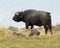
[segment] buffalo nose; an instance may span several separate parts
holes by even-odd
[[[11,19],[14,20],[14,18]]]
[[[16,18],[14,17],[11,19],[14,20]]]
[[[14,18],[11,19],[14,20]]]

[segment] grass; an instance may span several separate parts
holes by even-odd
[[[44,35],[46,34],[42,35],[36,36],[35,35],[31,37],[27,36],[23,37],[14,36],[12,33],[12,31],[7,29],[8,28],[0,28],[0,48],[60,48],[60,32],[56,31],[58,32],[53,34],[54,35],[49,35],[49,32],[48,35]],[[20,30],[19,29],[19,31],[20,31]],[[53,32],[54,32],[54,31],[53,30]],[[26,32],[25,33],[26,35]]]

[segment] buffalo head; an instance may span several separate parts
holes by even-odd
[[[22,12],[16,12],[13,18],[13,20],[17,22],[22,21],[23,15],[22,17]]]

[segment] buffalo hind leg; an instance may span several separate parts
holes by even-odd
[[[31,29],[33,29],[34,25],[31,25]]]
[[[45,35],[46,33],[47,35],[48,27],[46,24],[44,27],[45,31]]]
[[[51,33],[52,34],[53,34],[52,31],[52,27],[50,26],[48,26]]]

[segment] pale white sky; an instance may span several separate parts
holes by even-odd
[[[15,12],[19,11],[23,11],[27,9],[33,9],[46,11],[51,12],[52,19],[52,23],[53,25],[60,24],[60,0],[0,0],[0,26],[10,26],[21,27],[25,27],[23,22],[21,22],[17,23],[12,20],[12,16],[13,17]]]

